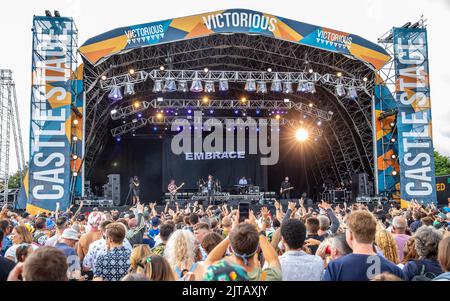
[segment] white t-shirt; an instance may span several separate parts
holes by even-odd
[[[16,254],[17,248],[22,244],[17,244],[12,246],[7,249],[4,256],[5,258],[9,257],[13,258],[16,263],[17,263],[17,259]],[[37,245],[33,244],[31,244],[31,245],[34,251],[35,250],[39,248]]]

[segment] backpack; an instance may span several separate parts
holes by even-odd
[[[436,277],[437,276],[430,272],[426,272],[425,274],[425,265],[422,264],[421,266],[421,270],[419,275],[415,275],[411,280],[412,281],[430,281]],[[417,266],[417,263],[416,264]]]

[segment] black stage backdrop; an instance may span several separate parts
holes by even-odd
[[[279,191],[281,181],[287,174],[291,179],[291,183],[294,188],[291,197],[298,198],[302,192],[307,192],[309,196],[317,196],[318,188],[321,184],[320,177],[312,153],[316,151],[322,142],[310,142],[303,145],[295,141],[292,134],[289,130],[282,130],[280,138],[280,156],[278,164],[266,167],[260,165],[260,155],[246,155],[246,159],[234,159],[195,161],[185,161],[183,156],[177,156],[172,153],[170,147],[171,136],[160,139],[148,136],[122,137],[122,141],[117,142],[111,137],[106,147],[99,156],[90,179],[92,188],[101,196],[101,186],[106,183],[107,175],[116,173],[121,175],[121,197],[123,205],[127,196],[129,179],[135,174],[140,178],[142,187],[141,192],[141,199],[146,203],[160,200],[167,187],[170,178],[175,178],[178,184],[185,182],[185,189],[195,189],[197,179],[202,178],[206,179],[209,173],[221,181],[223,189],[230,189],[244,175],[252,180],[253,184],[260,186],[262,191]],[[319,184],[315,184],[315,179],[319,180]]]
[[[121,141],[117,142],[111,137],[106,148],[100,155],[95,165],[91,180],[91,186],[96,186],[99,194],[102,192],[98,190],[106,183],[108,174],[120,174],[121,186],[121,201],[124,205],[129,189],[129,181],[131,177],[135,175],[139,177],[141,184],[141,201],[146,203],[158,201],[161,199],[162,178],[161,173],[162,166],[161,162],[162,156],[162,140],[158,139],[150,139],[150,137],[122,137]]]
[[[239,179],[243,176],[251,180],[251,184],[259,186],[262,192],[267,186],[267,168],[260,165],[260,155],[253,155],[245,154],[245,159],[222,159],[200,160],[186,160],[185,154],[175,155],[171,150],[171,138],[164,138],[163,149],[163,181],[164,185],[163,189],[166,189],[170,179],[175,179],[177,184],[185,183],[184,189],[197,189],[196,183],[200,178],[206,181],[209,174],[220,181],[223,190],[230,190],[234,185],[238,183]]]

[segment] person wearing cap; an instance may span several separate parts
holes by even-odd
[[[433,224],[433,226],[437,229],[445,228],[447,226],[447,222],[446,220],[447,216],[443,213],[440,213],[436,215],[436,218]]]

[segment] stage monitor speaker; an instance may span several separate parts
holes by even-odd
[[[105,185],[106,187],[104,194],[105,194],[105,198],[110,199],[113,201],[114,206],[119,206],[121,205],[120,192],[120,175],[118,174],[110,174],[106,177],[108,177],[108,183]]]

